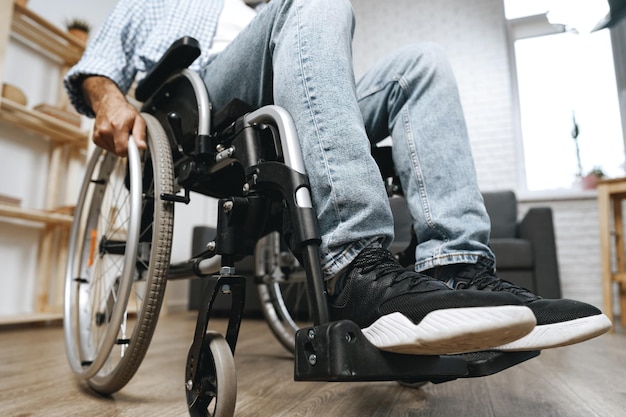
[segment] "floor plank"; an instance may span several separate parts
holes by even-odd
[[[274,339],[263,321],[244,320],[235,358],[238,383],[237,416],[263,417],[267,416],[410,417],[507,416],[620,417],[626,415],[626,334],[621,330],[575,346],[542,352],[539,357],[495,375],[483,378],[453,381],[441,384],[429,384],[419,389],[405,388],[393,382],[355,383],[293,382],[293,359]],[[195,314],[183,313],[161,318],[148,354],[137,374],[123,390],[108,398],[95,395],[74,378],[65,359],[62,330],[59,326],[0,330],[0,415],[11,417],[42,416],[187,416],[184,388],[184,367],[195,324]]]

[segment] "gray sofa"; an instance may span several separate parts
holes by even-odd
[[[490,246],[496,256],[498,273],[501,278],[519,285],[545,298],[561,298],[561,293],[552,212],[549,207],[536,207],[529,210],[522,219],[518,219],[517,199],[513,191],[483,192],[484,203],[491,220]],[[395,197],[390,200],[395,222],[395,239],[391,249],[395,254],[408,247],[411,240],[411,220],[404,198]]]
[[[561,291],[554,228],[551,208],[547,207],[531,207],[522,218],[518,219],[517,201],[516,196],[512,191],[482,193],[486,208],[491,220],[491,240],[490,245],[497,259],[498,275],[502,278],[522,286],[545,298],[561,298]]]

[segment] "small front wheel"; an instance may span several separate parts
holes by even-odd
[[[211,331],[206,333],[200,355],[197,359],[197,373],[200,377],[196,387],[190,379],[186,381],[186,395],[190,417],[233,417],[235,409],[237,386],[234,359],[229,345],[221,334]],[[195,358],[188,357],[188,362],[196,363]]]

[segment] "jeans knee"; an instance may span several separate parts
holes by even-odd
[[[322,24],[329,30],[345,29],[353,33],[354,29],[355,18],[353,8],[350,0],[273,0],[270,4],[276,8],[278,14],[284,17],[297,15],[304,21],[315,21]]]
[[[315,14],[320,17],[323,17],[324,21],[331,27],[341,26],[350,30],[353,31],[355,19],[353,8],[350,0],[301,0],[303,4],[312,9]]]
[[[354,18],[354,13],[351,2],[350,0],[273,0],[274,3],[279,3],[283,9],[290,9],[294,7],[300,7],[309,6],[321,12],[324,12],[328,15],[332,15],[351,18],[350,19]]]
[[[404,53],[407,58],[413,61],[418,61],[420,66],[435,68],[442,67],[440,66],[449,67],[449,62],[446,54],[439,44],[432,42],[423,42],[407,46],[405,49]]]
[[[437,43],[425,42],[407,46],[397,52],[395,65],[398,70],[406,78],[416,80],[436,79],[440,82],[447,83],[455,83],[454,75],[449,61],[445,52]]]

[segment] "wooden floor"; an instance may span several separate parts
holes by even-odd
[[[323,383],[293,382],[293,360],[272,337],[263,321],[247,320],[243,323],[236,358],[238,389],[237,416],[338,416],[342,417],[389,416],[449,417],[496,416],[534,417],[555,416],[571,417],[610,416],[626,416],[626,334],[621,330],[575,346],[542,352],[539,357],[493,376],[426,385],[420,389],[405,388],[393,382],[377,383]],[[65,358],[62,331],[58,326],[26,329],[0,330],[0,416],[18,417],[35,416],[99,416],[187,416],[183,380],[185,360],[195,324],[195,315],[188,313],[162,317],[145,361],[132,381],[122,390],[110,398],[98,397],[83,387],[71,374]]]

